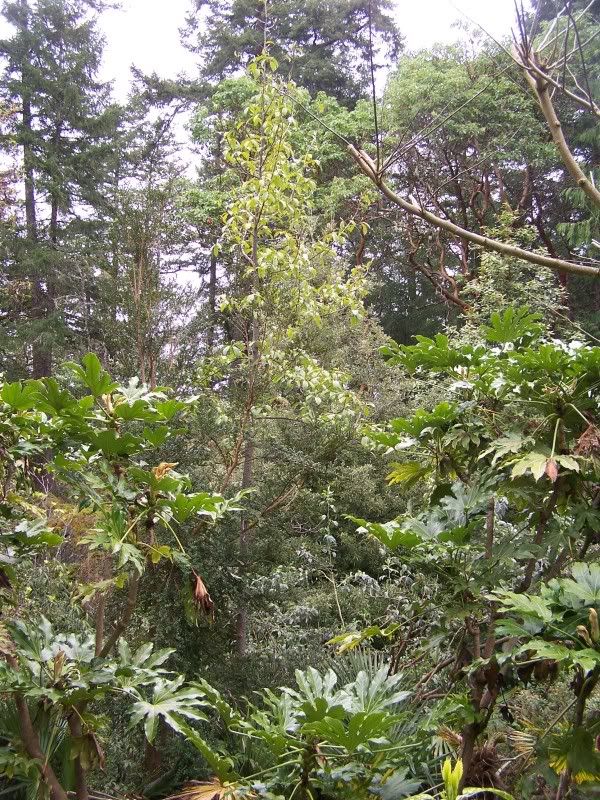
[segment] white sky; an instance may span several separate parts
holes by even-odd
[[[180,45],[179,30],[191,5],[190,0],[121,0],[122,9],[104,12],[101,25],[107,40],[102,78],[114,81],[115,93],[119,99],[125,99],[129,83],[129,67],[134,64],[145,72],[155,72],[164,77],[174,77],[181,72],[195,73],[196,58]],[[514,17],[514,0],[395,0],[398,23],[410,50],[429,46],[437,42],[455,41],[459,33],[452,27],[452,23],[461,18],[461,11],[497,38],[509,33]]]

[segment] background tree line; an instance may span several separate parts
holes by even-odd
[[[181,42],[199,57],[197,76],[168,80],[134,71],[128,103],[118,104],[98,75],[104,45],[97,26],[103,0],[13,0],[2,11],[13,32],[0,43],[3,165],[0,228],[0,367],[2,387],[2,622],[0,640],[7,697],[0,714],[5,790],[80,800],[135,791],[148,798],[169,796],[190,779],[203,779],[177,796],[424,797],[442,781],[448,799],[470,785],[520,797],[594,797],[599,778],[597,687],[600,671],[598,636],[598,397],[600,320],[597,3],[537,3],[516,15],[514,41],[496,42],[475,29],[467,42],[406,53],[400,15],[385,1],[191,3]],[[375,76],[384,68],[388,79],[377,95]],[[257,704],[241,699],[262,688]],[[200,164],[192,175],[189,148]],[[179,142],[184,121],[191,141]]]

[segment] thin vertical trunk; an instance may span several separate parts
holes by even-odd
[[[209,270],[209,284],[208,291],[209,313],[209,320],[207,338],[207,345],[208,353],[211,354],[213,350],[215,342],[216,316],[216,303],[217,281],[217,255],[211,250]]]
[[[89,794],[87,782],[87,772],[81,759],[78,755],[74,760],[75,792],[77,800],[89,800]],[[84,711],[84,706],[81,707],[81,712],[77,706],[73,710],[69,718],[69,727],[71,735],[75,740],[81,741],[83,737],[83,731],[80,714]]]
[[[251,358],[250,363],[250,373],[248,381],[248,407],[254,403],[255,382],[257,377],[256,372],[260,358],[259,341],[259,328],[255,315],[252,314],[249,328],[251,337],[249,344]],[[246,434],[241,489],[250,489],[254,482],[254,473],[253,466],[255,453],[254,432],[250,429]],[[246,515],[242,513],[240,527],[239,548],[243,571],[247,572],[251,558],[251,537]],[[246,603],[243,601],[238,610],[236,624],[236,648],[239,655],[243,656],[246,652],[247,642],[247,621],[248,617]],[[258,262],[258,219],[254,227],[251,259],[255,268]],[[252,290],[257,293],[260,291],[260,282],[256,268],[252,276]]]
[[[245,655],[247,644],[247,628],[248,616],[246,603],[243,599],[237,611],[236,626],[236,649],[239,656]],[[250,489],[253,484],[253,473],[254,443],[249,432],[246,439],[244,451],[243,471],[241,489]],[[250,534],[246,515],[242,514],[240,526],[239,547],[240,559],[243,571],[246,572],[250,562]]]
[[[33,118],[31,104],[30,91],[27,85],[27,78],[26,69],[24,65],[21,72],[22,86],[23,166],[25,202],[25,215],[27,239],[30,252],[34,249],[38,241],[38,234],[34,162],[32,149],[33,127],[32,122]],[[30,275],[32,298],[31,320],[41,320],[45,318],[47,313],[47,296],[43,281],[36,269]],[[51,355],[40,341],[39,332],[32,343],[32,372],[34,378],[47,377],[51,371]],[[27,4],[22,3],[24,10]]]

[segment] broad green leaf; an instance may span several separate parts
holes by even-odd
[[[531,313],[528,308],[511,306],[501,313],[496,312],[491,315],[491,321],[489,326],[482,326],[487,341],[502,344],[513,343],[525,337],[538,337],[544,328],[539,324],[542,316],[538,313]]]
[[[71,362],[66,364],[79,379],[83,383],[89,388],[93,396],[97,398],[110,393],[118,387],[118,384],[112,381],[109,375],[102,366],[96,354],[90,352],[81,359],[81,365]]]
[[[572,565],[571,570],[572,578],[560,579],[559,584],[563,591],[577,598],[587,605],[600,605],[600,563],[596,562],[590,563],[578,562]]]
[[[533,617],[545,622],[550,622],[553,618],[553,612],[547,603],[538,596],[510,592],[508,591],[499,591],[491,593],[490,597],[503,605],[505,611],[515,613],[524,617]]]
[[[38,382],[31,381],[23,382],[5,383],[0,391],[0,397],[6,404],[17,410],[26,410],[34,408],[38,397],[39,389]]]
[[[534,451],[525,455],[514,462],[511,474],[513,478],[525,475],[529,471],[537,482],[545,473],[547,465],[550,459],[548,454]]]
[[[578,783],[600,781],[600,754],[596,748],[593,734],[587,728],[580,726],[564,729],[552,736],[549,749],[549,764],[559,775],[569,769]]]
[[[392,469],[386,477],[386,479],[390,485],[405,483],[408,488],[430,472],[430,468],[423,466],[416,462],[406,462],[404,463],[392,463]]]
[[[402,547],[411,549],[422,543],[422,539],[416,532],[405,530],[401,524],[396,521],[392,521],[385,523],[372,523],[356,517],[348,516],[347,518],[360,526],[356,531],[360,533],[367,533],[373,536],[390,549],[394,550]]]
[[[55,414],[76,408],[77,402],[71,393],[65,389],[61,389],[57,382],[54,378],[46,378],[39,382],[39,395],[38,408],[46,413]]]
[[[575,664],[579,664],[585,672],[592,669],[598,664],[600,664],[600,651],[594,650],[590,648],[572,649],[558,643],[534,639],[522,645],[518,652],[528,652],[533,651],[538,658],[549,659],[560,662],[567,661]]]

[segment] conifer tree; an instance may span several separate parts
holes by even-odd
[[[271,51],[280,64],[282,73],[288,73],[295,82],[313,92],[323,91],[351,106],[370,89],[370,62],[371,42],[376,53],[394,58],[400,49],[401,37],[391,14],[392,3],[387,0],[311,0],[300,7],[292,0],[278,0],[268,3],[252,0],[194,0],[194,12],[188,18],[187,37],[191,47],[201,55],[203,76],[210,80],[219,80],[233,73],[263,51],[266,41],[271,43]],[[200,11],[208,11],[206,19],[200,27]]]
[[[114,128],[115,114],[108,101],[108,86],[97,81],[103,42],[97,30],[94,12],[101,10],[103,4],[95,0],[16,0],[4,4],[3,16],[15,31],[12,36],[0,42],[0,51],[4,64],[1,88],[4,99],[18,109],[11,135],[20,152],[24,189],[24,215],[18,236],[9,244],[5,269],[13,278],[29,285],[15,330],[4,331],[5,342],[26,352],[25,363],[35,377],[48,375],[52,372],[53,348],[82,331],[82,306],[90,303],[93,294],[94,260],[89,251],[90,224],[94,209],[103,202],[102,187],[105,179],[103,167],[108,150],[108,137]],[[86,246],[81,250],[82,233]]]

